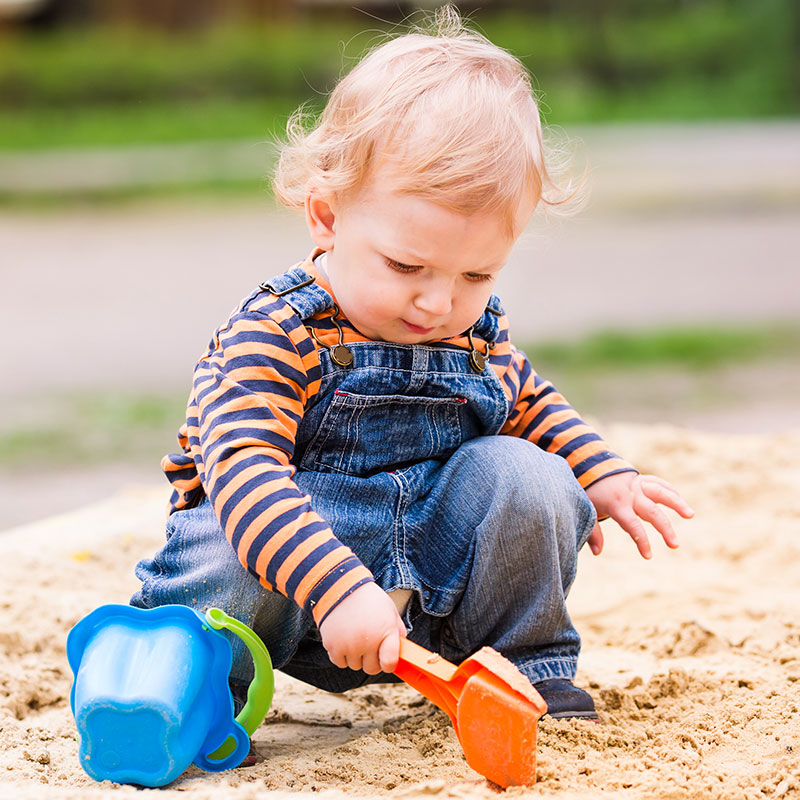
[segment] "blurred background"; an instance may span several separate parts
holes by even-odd
[[[338,77],[368,49],[440,3],[319,0],[0,0],[0,317],[4,338],[0,367],[0,530],[96,500],[133,482],[160,486],[159,458],[174,447],[195,360],[227,313],[258,283],[303,258],[310,248],[302,220],[278,208],[270,195],[269,172],[287,116],[302,101],[317,111]],[[575,174],[587,171],[590,196],[582,212],[566,219],[536,219],[517,247],[500,283],[516,341],[582,412],[601,426],[619,420],[730,432],[773,435],[798,426],[800,363],[800,12],[794,0],[485,0],[458,4],[473,26],[522,59],[532,73],[551,135],[572,150]]]

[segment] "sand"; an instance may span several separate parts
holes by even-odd
[[[683,545],[675,552],[656,542],[653,561],[643,562],[626,536],[606,522],[606,551],[597,559],[585,550],[569,605],[585,640],[578,683],[590,689],[597,701],[602,723],[540,721],[537,785],[507,790],[508,797],[715,799],[800,797],[800,460],[800,431],[764,436],[705,434],[677,428],[622,425],[606,428],[606,437],[639,466],[676,482],[698,513],[693,522],[676,522]],[[94,782],[81,770],[68,698],[72,677],[63,652],[68,628],[98,604],[125,601],[136,585],[132,565],[161,541],[166,490],[156,485],[129,491],[84,509],[11,531],[0,538],[0,797],[19,800],[141,797],[142,789]],[[192,767],[158,797],[229,800],[288,797],[495,798],[499,792],[467,766],[448,719],[406,685],[370,687],[341,696],[330,695],[279,675],[274,706],[254,737],[261,759],[255,767],[211,775]]]

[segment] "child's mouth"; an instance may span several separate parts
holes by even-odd
[[[405,320],[402,320],[403,324],[413,333],[423,335],[430,333],[435,329],[433,328],[428,328],[415,325]]]

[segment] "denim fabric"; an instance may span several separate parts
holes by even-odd
[[[564,460],[522,439],[497,435],[508,414],[507,399],[492,368],[476,374],[464,352],[441,347],[368,342],[350,345],[355,361],[349,369],[334,365],[327,350],[320,350],[323,377],[320,394],[301,422],[294,457],[297,483],[340,540],[356,553],[385,591],[403,588],[413,592],[403,616],[411,639],[457,662],[490,644],[515,663],[532,682],[552,677],[574,677],[581,642],[566,611],[565,598],[575,576],[577,553],[594,526],[594,509]],[[252,627],[267,645],[276,668],[328,691],[342,691],[362,684],[394,679],[335,667],[328,659],[312,619],[290,600],[264,589],[239,563],[207,500],[197,507],[175,513],[169,518],[165,548],[136,567],[143,586],[130,602],[144,608],[179,602],[202,610],[214,604]],[[325,307],[314,284],[286,296],[305,318]],[[233,685],[246,685],[252,677],[252,667],[246,650],[234,639]],[[493,316],[487,313],[476,330],[491,341]]]

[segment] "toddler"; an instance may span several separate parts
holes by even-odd
[[[537,205],[558,202],[543,154],[541,126],[528,75],[517,59],[462,26],[453,10],[446,11],[436,32],[404,34],[375,49],[339,82],[313,129],[294,123],[277,170],[275,189],[284,205],[303,211],[314,248],[305,260],[257,287],[216,332],[195,370],[185,423],[179,433],[181,452],[164,457],[164,470],[173,487],[165,547],[136,567],[142,586],[130,602],[142,608],[177,602],[200,609],[215,605],[252,627],[267,645],[277,669],[334,693],[372,682],[391,681],[403,635],[457,663],[487,644],[511,660],[542,694],[553,717],[596,717],[592,698],[573,684],[580,643],[565,606],[580,547],[587,542],[596,555],[603,546],[597,518],[612,517],[631,535],[645,559],[651,554],[642,520],[652,524],[671,548],[678,542],[659,503],[688,518],[693,512],[668,482],[638,472],[613,452],[512,344],[503,307],[491,289]],[[247,652],[235,641],[231,686],[240,704],[253,672]]]

